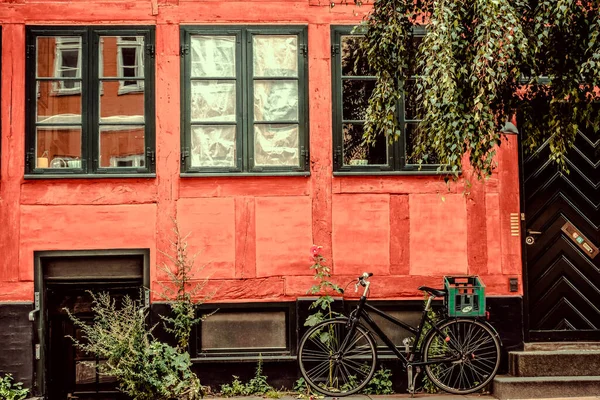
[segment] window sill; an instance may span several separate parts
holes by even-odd
[[[440,176],[451,175],[448,173],[443,171],[431,170],[416,170],[394,171],[377,171],[373,170],[371,171],[334,171],[333,174],[334,177],[352,176]],[[459,176],[463,173],[459,171]]]
[[[134,178],[156,178],[156,173],[124,173],[120,174],[112,173],[108,173],[106,174],[25,174],[23,179],[30,180],[59,179],[118,179],[125,178],[129,179]]]
[[[210,362],[223,363],[235,361],[236,362],[255,362],[261,360],[264,362],[296,362],[297,357],[292,355],[261,355],[259,354],[255,355],[241,354],[237,355],[233,353],[230,353],[226,355],[200,355],[191,359],[191,363],[208,363]]]
[[[180,178],[204,178],[227,177],[237,177],[241,178],[246,177],[289,177],[310,177],[310,172],[264,172],[260,173],[244,172],[216,173],[209,172],[205,173],[201,172],[185,172],[180,174]]]

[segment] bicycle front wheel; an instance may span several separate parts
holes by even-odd
[[[311,328],[303,337],[300,344],[298,355],[298,360],[301,373],[307,383],[315,390],[325,395],[337,397],[351,395],[365,387],[375,372],[376,361],[376,346],[368,331],[360,325],[348,328],[346,319],[325,321]]]
[[[426,365],[425,370],[430,380],[437,386],[443,390],[455,394],[463,394],[472,393],[483,388],[491,382],[499,369],[501,346],[496,334],[488,325],[475,320],[459,319],[442,323],[439,328],[443,335],[433,330],[428,334],[423,349],[423,361],[433,361],[440,360],[440,363]]]

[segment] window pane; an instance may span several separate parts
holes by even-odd
[[[59,96],[61,88],[65,81],[38,81],[37,107],[36,106],[37,117],[36,121],[39,123],[67,124],[77,124],[81,123],[81,93],[75,93],[69,96]]]
[[[36,168],[55,168],[59,169],[66,168],[81,168],[81,128],[77,126],[63,127],[38,127],[36,134]]]
[[[374,76],[374,72],[369,67],[366,57],[359,57],[359,50],[360,42],[364,40],[364,36],[356,35],[341,36],[341,56],[342,76]],[[359,59],[358,63],[355,61]]]
[[[236,36],[191,36],[191,73],[192,77],[235,77],[235,69],[236,61],[235,56]]]
[[[192,145],[191,158],[192,167],[235,167],[236,163],[236,126],[231,125],[219,126],[197,126],[192,128],[192,137],[191,143]]]
[[[99,99],[100,113],[100,123],[144,123],[144,91],[119,94],[121,85],[119,81],[101,81],[101,87]]]
[[[259,166],[299,166],[299,132],[298,125],[276,125],[270,124],[268,125],[255,125],[254,152],[254,165]]]
[[[363,143],[363,126],[356,124],[343,124],[343,151],[344,165],[387,165],[388,153],[388,145],[385,137],[381,135],[376,138],[374,145],[368,145]]]
[[[254,117],[255,121],[298,121],[298,81],[272,81],[262,80],[254,82]]]
[[[343,115],[343,119],[348,120],[364,120],[366,111],[368,105],[368,101],[375,86],[376,80],[367,80],[345,79],[342,82],[343,86],[342,91]]]
[[[193,81],[191,87],[191,117],[192,121],[236,121],[236,86],[235,81],[209,80],[204,81]]]
[[[145,167],[145,126],[110,125],[112,126],[100,126],[100,167],[105,168],[136,167],[141,168]]]
[[[439,159],[436,154],[432,153],[428,154],[426,160],[422,153],[415,153],[415,148],[418,139],[418,135],[424,133],[417,131],[418,123],[406,123],[406,146],[407,164],[417,164],[423,157],[423,164],[439,164]]]
[[[296,35],[253,35],[253,64],[255,77],[294,77],[298,76],[298,39]]]
[[[418,68],[418,59],[419,58],[415,57],[413,59],[409,60],[410,64],[409,63],[412,73],[412,75],[417,75],[422,74],[422,70]],[[424,37],[425,36],[413,36],[412,40],[412,44],[416,51],[420,47],[423,41]]]
[[[37,77],[81,77],[81,37],[57,36],[50,36],[48,37],[38,37],[36,45],[36,73]]]
[[[405,119],[410,120],[415,120],[420,119],[417,114],[417,103],[416,99],[417,93],[417,88],[415,80],[409,80],[404,83],[405,93],[404,101]]]
[[[100,74],[101,77],[131,77],[144,78],[144,36],[102,36],[99,50],[100,56],[99,62]]]

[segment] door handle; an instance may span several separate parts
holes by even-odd
[[[540,235],[543,233],[540,231],[534,231],[530,229],[527,229],[527,234],[530,235]]]

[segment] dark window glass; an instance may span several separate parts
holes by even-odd
[[[351,27],[333,27],[332,32],[333,57],[332,64],[333,71],[334,155],[334,171],[362,171],[366,173],[381,171],[410,171],[418,168],[414,164],[420,159],[420,155],[413,153],[417,137],[415,129],[420,121],[416,105],[416,75],[404,82],[405,96],[396,106],[396,113],[403,135],[402,139],[390,143],[384,135],[380,135],[371,143],[366,143],[363,137],[366,111],[369,99],[375,87],[376,79],[365,58],[360,56],[359,47],[364,37],[353,33]],[[427,156],[423,170],[428,171],[437,169],[437,157]],[[422,40],[422,33],[413,35],[413,45],[417,47]],[[414,67],[414,59],[408,63]]]

